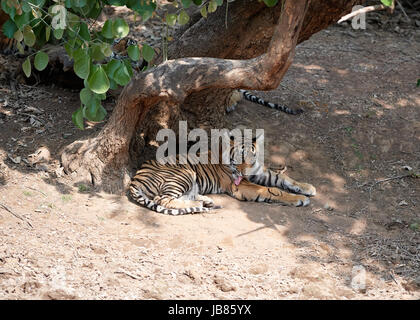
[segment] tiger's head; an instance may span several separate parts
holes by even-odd
[[[245,177],[254,174],[259,165],[257,160],[258,150],[257,142],[257,138],[253,138],[250,140],[240,140],[238,143],[233,136],[230,136],[230,164],[229,166],[232,172],[233,179],[235,184],[239,185],[243,177]]]

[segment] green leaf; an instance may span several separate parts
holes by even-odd
[[[105,117],[107,113],[106,111],[101,104],[99,100],[94,100],[96,101],[92,101],[91,105],[85,109],[85,114],[87,119],[91,121],[98,122],[102,121]]]
[[[84,79],[88,78],[90,71],[90,58],[87,54],[83,49],[78,49],[73,53],[74,61],[74,67],[73,67],[75,72],[80,78]]]
[[[109,79],[113,79],[116,71],[120,66],[122,64],[120,60],[113,59],[105,65],[104,68],[107,74]]]
[[[110,89],[115,90],[118,88],[118,84],[112,79],[110,77],[109,81],[110,79]]]
[[[99,46],[101,46],[101,50],[105,57],[110,57],[112,54],[112,50],[110,45],[106,43],[103,43]]]
[[[208,16],[207,11],[207,10],[206,6],[203,6],[200,11],[201,15],[205,18],[207,18],[207,14]]]
[[[19,53],[23,55],[24,53],[24,49],[21,43],[19,42],[17,42],[16,45],[18,49]]]
[[[169,26],[174,26],[176,23],[177,19],[177,15],[175,14],[167,14],[165,18],[166,21]]]
[[[129,82],[131,79],[131,77],[127,68],[125,64],[121,64],[119,68],[116,70],[113,78],[118,85],[124,86],[129,83]]]
[[[53,32],[54,37],[58,40],[59,40],[63,37],[64,29],[54,29]]]
[[[81,106],[80,108],[75,111],[72,115],[72,120],[74,124],[82,130],[84,129],[83,118],[83,111]]]
[[[93,95],[93,93],[87,88],[83,88],[80,93],[80,99],[83,104],[88,104],[91,99]]]
[[[112,23],[112,33],[114,36],[115,37],[119,38],[123,38],[127,36],[129,32],[129,27],[127,23],[124,19],[118,18]]]
[[[31,63],[29,57],[28,57],[22,65],[23,70],[26,76],[27,77],[29,78],[31,74]]]
[[[103,26],[102,30],[101,31],[102,36],[108,39],[112,39],[114,38],[112,30],[112,20],[107,20]]]
[[[134,61],[138,61],[140,58],[140,51],[137,45],[132,45],[127,48],[127,50],[128,56]]]
[[[89,120],[91,121],[95,121],[98,109],[99,109],[100,101],[99,99],[93,98],[89,100],[87,104],[85,104],[84,113],[85,117]]]
[[[100,66],[89,76],[88,81],[88,83],[90,90],[98,94],[104,93],[107,92],[110,86],[109,80],[105,71],[102,66]]]
[[[18,30],[14,33],[13,38],[15,39],[19,42],[21,42],[23,39],[23,33],[19,30]]]
[[[76,7],[80,8],[84,7],[87,3],[87,0],[71,0],[71,3],[72,7]]]
[[[192,3],[192,0],[181,0],[182,4],[184,8],[188,8]]]
[[[190,18],[188,14],[183,10],[179,13],[178,18],[178,24],[180,25],[184,25],[188,22]]]
[[[88,27],[86,23],[82,22],[80,24],[79,34],[82,39],[86,41],[90,41],[91,39],[90,33]]]
[[[217,9],[217,2],[215,0],[211,0],[208,5],[208,12],[211,13],[215,12]]]
[[[272,7],[276,5],[278,2],[278,0],[264,0],[264,2],[268,7]]]
[[[142,47],[142,55],[145,61],[150,62],[152,61],[155,53],[153,48],[146,44],[145,43]]]
[[[128,0],[108,0],[110,6],[111,5],[118,6],[122,6],[126,5],[127,1]]]
[[[48,64],[49,58],[47,54],[41,51],[35,55],[34,63],[34,67],[39,71],[41,71],[45,69]]]
[[[382,4],[384,4],[384,5],[389,7],[390,6],[392,5],[393,1],[394,0],[381,0]]]
[[[29,25],[26,25],[23,30],[24,42],[27,46],[31,47],[35,44],[36,40],[36,37],[32,29]]]
[[[15,16],[14,21],[16,25],[19,29],[22,29],[24,26],[29,24],[32,19],[32,17],[31,13],[23,13],[25,14]]]
[[[105,59],[105,55],[103,54],[101,45],[100,44],[96,44],[92,46],[91,51],[91,57],[96,61],[101,61]]]
[[[420,79],[418,79],[417,82],[417,87],[420,87]]]
[[[17,30],[17,28],[15,24],[12,20],[9,19],[3,24],[2,31],[5,36],[9,38],[13,38],[14,34]]]
[[[134,76],[133,75],[133,70],[131,66],[131,61],[130,63],[129,59],[124,59],[123,62],[126,67],[130,77]]]
[[[48,42],[50,37],[51,29],[51,27],[49,26],[47,26],[45,32],[46,30],[46,41]]]

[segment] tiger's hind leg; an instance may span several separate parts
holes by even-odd
[[[232,183],[232,190],[231,194],[237,199],[246,201],[269,202],[274,202],[281,203],[286,205],[299,206],[307,206],[310,202],[309,198],[305,196],[301,195],[293,194],[283,191],[276,187],[269,187],[263,186],[244,180],[237,186]]]
[[[203,195],[197,194],[195,198],[196,200],[201,201],[202,201],[204,207],[206,207],[210,208],[214,207],[214,200],[209,197]]]
[[[316,196],[316,189],[313,185],[306,183],[296,181],[293,179],[282,173],[275,172],[271,170],[267,169],[262,174],[250,176],[249,179],[252,182],[261,185],[269,187],[276,187],[281,189],[308,196]]]
[[[175,188],[169,183],[165,186],[162,187],[161,195],[155,197],[154,201],[164,207],[170,209],[197,208],[208,207],[212,200],[209,198],[198,194],[199,190],[198,185],[194,181],[195,177],[191,177],[191,182],[184,185],[177,185],[177,188]]]
[[[182,197],[178,198],[177,198],[173,196],[165,195],[161,195],[163,196],[156,196],[153,200],[156,204],[160,205],[168,209],[176,209],[195,208],[199,208],[203,207],[203,203],[201,201],[187,200],[183,199]]]

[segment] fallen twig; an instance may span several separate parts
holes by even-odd
[[[371,199],[371,192],[373,188],[374,187],[379,184],[385,182],[393,180],[400,179],[408,177],[413,177],[413,173],[409,173],[411,174],[408,174],[397,176],[392,177],[379,180],[374,181],[370,187],[369,188],[369,196]],[[363,186],[369,183],[366,183],[361,186]]]
[[[32,224],[23,217],[20,215],[14,212],[8,207],[5,205],[1,203],[0,204],[0,205],[3,209],[7,211],[17,218],[25,222],[32,228],[33,228]]]
[[[133,279],[140,280],[142,279],[138,277],[139,276],[134,275],[131,273],[125,270],[121,269],[117,271],[115,271],[115,273],[119,273],[124,274],[128,276]]]
[[[354,11],[342,17],[337,23],[339,24],[352,18],[360,14],[361,14],[374,11],[384,10],[388,8],[388,7],[382,4],[378,4],[380,5],[375,5],[364,7],[360,9]]]
[[[399,1],[397,0],[395,0],[395,1],[400,9],[401,9],[402,12],[407,19],[408,21],[412,21],[411,20],[405,11],[403,7]]]
[[[400,179],[407,177],[413,176],[411,172],[410,174],[408,174],[397,176],[392,177],[384,179],[378,180],[374,182],[373,186],[380,183],[386,182],[391,180]]]
[[[47,195],[43,192],[35,188],[29,186],[25,186],[25,188],[26,188],[36,191],[40,193],[44,196],[47,197]]]

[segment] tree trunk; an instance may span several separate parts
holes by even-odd
[[[296,45],[331,24],[350,11],[352,6],[363,1],[355,0],[285,0],[282,10],[281,4],[269,9],[263,4],[253,0],[234,1],[229,4],[227,29],[225,24],[226,4],[206,19],[195,17],[191,19],[192,23],[179,31],[168,51],[170,60],[136,76],[122,91],[115,108],[107,123],[98,135],[86,141],[75,141],[62,152],[62,163],[67,173],[75,173],[80,177],[110,192],[122,192],[130,180],[130,172],[144,160],[154,158],[157,145],[155,139],[157,131],[162,128],[172,128],[177,132],[178,120],[187,120],[190,127],[224,127],[225,101],[234,89],[270,90],[277,87],[292,62]]]

